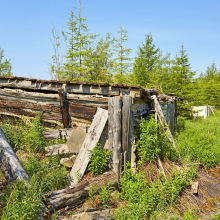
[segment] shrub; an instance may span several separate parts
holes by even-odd
[[[102,187],[100,193],[99,191],[100,198],[103,208],[107,208],[111,203],[112,196],[111,195],[112,192],[114,188],[112,187],[108,184],[106,186]]]
[[[173,161],[177,160],[178,155],[176,151],[173,147],[160,127],[161,126],[157,123],[155,121],[154,115],[152,115],[148,120],[144,119],[141,121],[140,126],[140,138],[137,145],[137,150],[138,156],[141,160],[143,162],[151,162],[155,161],[158,157],[159,155],[163,160],[163,158],[167,158]]]
[[[33,220],[38,219],[40,215],[42,215],[43,206],[42,206],[41,202],[42,192],[38,182],[37,175],[34,175],[32,178],[30,183],[29,184],[28,182],[26,187],[24,181],[18,182],[13,183],[9,185],[7,190],[5,192],[5,204],[3,208],[1,219],[4,220],[26,220],[28,219]]]
[[[111,152],[110,150],[103,150],[101,144],[99,143],[97,143],[94,149],[90,151],[89,152],[89,156],[90,160],[88,168],[88,170],[92,172],[92,174],[97,175],[99,175],[103,173],[107,167],[109,159]]]
[[[131,169],[127,169],[122,173],[121,184],[121,198],[127,201],[126,207],[120,207],[116,209],[114,216],[115,220],[121,220],[125,219],[129,220],[136,219],[150,219],[156,216],[169,206],[173,206],[177,200],[181,191],[189,185],[190,180],[195,177],[195,171],[191,168],[190,170],[186,170],[182,172],[179,172],[175,169],[171,175],[167,177],[167,181],[162,177],[153,183],[148,183],[145,179],[144,173],[140,172],[141,173],[132,174]]]
[[[7,138],[14,151],[16,151],[20,149],[23,150],[33,153],[38,153],[42,152],[43,153],[45,152],[44,148],[47,146],[55,144],[59,144],[64,142],[64,140],[49,141],[45,141],[44,139],[44,135],[43,133],[45,129],[44,125],[41,122],[41,115],[37,115],[34,119],[31,120],[22,118],[18,120],[15,119],[15,123],[14,126],[10,120],[8,120],[4,121],[1,126],[3,131]]]
[[[49,159],[49,161],[43,160],[39,161],[37,156],[36,155],[32,155],[27,158],[27,162],[25,163],[24,167],[28,175],[31,177],[37,174],[38,174],[38,180],[42,182],[42,191],[46,192],[49,191],[57,190],[60,188],[66,187],[65,186],[67,182],[67,172],[65,167],[59,167],[59,161],[58,156],[54,156]]]

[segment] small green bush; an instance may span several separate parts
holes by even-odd
[[[179,197],[180,192],[190,184],[190,180],[195,177],[195,171],[191,168],[190,170],[186,170],[182,172],[175,170],[173,172],[168,178],[167,176],[167,181],[163,178],[158,179],[155,183],[149,183],[145,180],[145,176],[143,172],[132,174],[131,169],[127,169],[122,173],[121,184],[121,198],[127,201],[126,207],[120,207],[116,209],[114,217],[117,220],[149,219],[153,219],[165,209],[170,206],[174,206],[176,201]]]
[[[111,152],[110,150],[103,150],[103,149],[100,143],[97,143],[94,149],[90,151],[89,152],[89,156],[90,160],[89,163],[88,170],[92,172],[92,174],[97,175],[99,175],[103,173],[107,167],[109,159]]]
[[[16,182],[9,185],[7,190],[5,192],[5,203],[2,212],[1,219],[4,220],[34,220],[39,219],[39,216],[43,214],[42,213],[43,207],[41,203],[42,194],[41,187],[39,187],[39,183],[38,179],[36,174],[32,178],[30,183],[29,184],[28,182],[26,187],[24,181],[18,182],[17,180]]]
[[[30,120],[25,120],[22,118],[18,120],[16,118],[14,124],[9,120],[4,121],[1,125],[1,127],[9,142],[15,152],[20,149],[32,153],[45,153],[44,147],[55,144],[60,144],[66,142],[63,140],[49,141],[45,141],[43,132],[45,131],[45,127],[44,126],[41,122],[41,115],[37,115],[34,119]]]
[[[30,178],[35,175],[38,174],[38,178],[42,183],[42,191],[46,192],[50,191],[57,190],[64,187],[67,183],[67,177],[68,175],[65,166],[59,167],[59,161],[58,156],[54,156],[49,159],[49,161],[47,161],[43,160],[39,161],[36,155],[32,155],[27,158],[27,162],[23,165],[27,173],[30,177]]]
[[[100,198],[103,208],[107,208],[111,203],[112,196],[111,195],[111,194],[114,189],[115,188],[111,187],[108,183],[106,186],[102,187],[100,193],[99,191]]]
[[[178,155],[176,151],[173,147],[160,127],[161,126],[157,123],[155,121],[154,115],[152,115],[148,120],[144,119],[141,121],[140,126],[140,138],[137,145],[137,152],[138,156],[142,162],[151,162],[155,161],[160,155],[161,159],[167,158],[173,161],[176,161]]]

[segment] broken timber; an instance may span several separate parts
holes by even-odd
[[[82,202],[89,197],[89,190],[94,184],[95,188],[95,192],[98,192],[100,189],[108,184],[113,187],[117,187],[118,185],[118,178],[116,174],[114,172],[110,171],[103,174],[94,178],[84,181],[81,182],[77,184],[73,187],[60,190],[56,191],[49,192],[47,196],[45,201],[47,204],[50,212],[60,209],[64,207],[76,204],[76,205],[84,203]]]
[[[6,120],[9,116],[11,119],[23,117],[27,117],[32,118],[41,113],[42,115],[41,121],[48,126],[53,125],[63,126],[63,123],[60,98],[58,92],[61,88],[63,94],[65,94],[63,103],[68,113],[68,117],[71,123],[71,127],[81,127],[90,126],[97,109],[99,107],[108,110],[108,98],[115,96],[129,96],[133,97],[134,103],[134,119],[135,127],[138,127],[139,121],[149,113],[151,106],[151,99],[148,92],[138,86],[121,84],[92,83],[60,81],[50,81],[17,77],[0,77],[0,108],[1,120]]]
[[[70,182],[71,186],[75,185],[83,176],[89,162],[89,151],[93,149],[99,140],[100,138],[108,118],[108,111],[101,108],[97,108],[97,111],[95,115],[92,123],[87,134],[85,139],[74,164],[70,173]]]

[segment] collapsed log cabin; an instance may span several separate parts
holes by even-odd
[[[85,127],[90,126],[97,111],[98,107],[108,110],[108,126],[105,126],[104,130],[100,139],[102,145],[112,150],[113,154],[117,161],[117,173],[121,172],[118,168],[127,161],[131,161],[131,145],[134,144],[135,137],[138,133],[139,124],[141,119],[147,117],[149,114],[154,112],[154,107],[152,95],[156,95],[162,107],[167,123],[170,127],[172,133],[174,130],[174,125],[177,121],[176,108],[176,96],[159,95],[156,90],[152,90],[144,89],[138,86],[121,84],[93,83],[69,81],[50,81],[26,78],[18,77],[0,77],[0,110],[1,120],[10,117],[14,118],[27,117],[34,117],[38,114],[42,114],[42,122],[46,124],[54,124],[62,126],[65,128],[74,127]]]

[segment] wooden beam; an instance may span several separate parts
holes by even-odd
[[[109,98],[108,107],[109,115],[108,126],[109,138],[108,142],[109,144],[109,148],[112,152],[112,155],[110,159],[110,167],[115,173],[119,174],[120,172],[120,166],[121,148],[122,128],[121,124],[122,116],[121,112],[122,104],[122,100],[120,96],[115,96],[117,97],[113,97]]]
[[[131,162],[131,127],[133,123],[131,123],[133,119],[132,116],[132,97],[126,96],[125,95],[122,99],[123,104],[122,109],[122,150],[124,157],[123,164],[125,165],[126,162]]]
[[[79,180],[83,178],[84,172],[85,172],[89,162],[89,151],[93,149],[99,140],[100,138],[108,118],[108,111],[101,108],[97,108],[97,111],[92,122],[82,146],[80,149],[79,153],[70,173],[70,182],[71,186],[77,184]]]
[[[70,127],[70,123],[69,118],[68,110],[66,102],[66,94],[62,91],[64,90],[60,89],[58,91],[60,103],[60,108],[62,116],[63,126],[65,128],[66,128]]]

